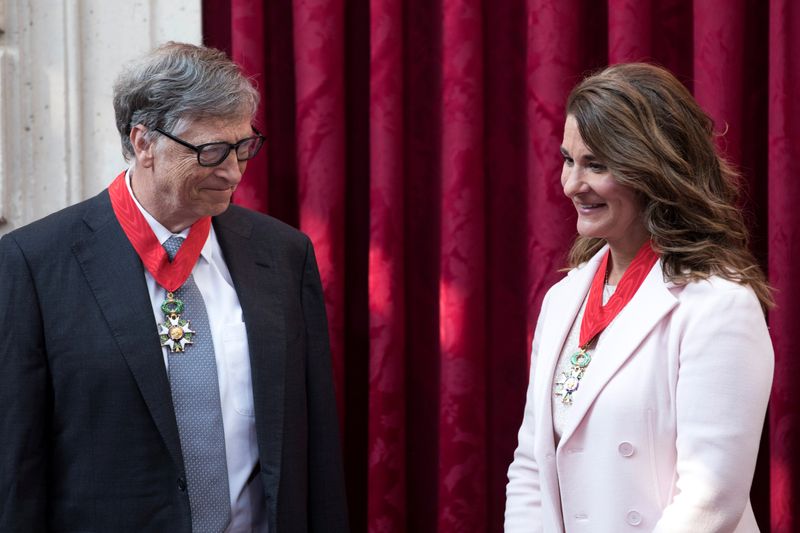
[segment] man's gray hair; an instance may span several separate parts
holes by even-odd
[[[120,134],[123,154],[128,161],[135,155],[130,140],[130,133],[133,127],[139,124],[149,128],[145,138],[152,139],[157,127],[171,133],[181,121],[211,118],[235,118],[246,116],[254,117],[259,101],[259,93],[237,64],[228,58],[223,51],[212,48],[182,43],[168,42],[140,59],[129,64],[115,81],[113,102],[117,128]]]

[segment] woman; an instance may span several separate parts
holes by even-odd
[[[561,185],[577,211],[578,236],[569,255],[570,273],[545,296],[534,337],[528,396],[517,449],[508,473],[506,532],[613,532],[634,531],[681,532],[758,532],[748,497],[772,378],[773,353],[763,311],[772,304],[769,286],[747,247],[746,227],[736,206],[736,174],[715,151],[712,123],[682,84],[664,69],[645,64],[614,65],[580,83],[569,95],[564,133]]]

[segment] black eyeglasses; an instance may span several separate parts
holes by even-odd
[[[194,145],[169,133],[159,128],[155,128],[154,130],[174,141],[196,152],[198,162],[201,166],[208,167],[216,166],[222,163],[228,156],[231,150],[234,150],[239,161],[245,161],[254,157],[263,145],[265,139],[256,128],[251,126],[256,135],[241,140],[234,144],[223,142],[216,142],[206,143],[199,145]]]

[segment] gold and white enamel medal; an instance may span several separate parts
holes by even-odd
[[[162,303],[161,308],[165,315],[165,322],[158,324],[158,331],[162,347],[167,346],[173,353],[178,352],[184,352],[187,346],[193,343],[193,337],[195,333],[190,327],[189,321],[181,317],[184,307],[183,301],[174,297],[174,292],[167,292],[166,300]]]

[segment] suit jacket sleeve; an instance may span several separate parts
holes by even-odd
[[[747,505],[773,372],[773,352],[762,310],[754,294],[749,288],[726,282],[704,297],[693,299],[685,312],[673,317],[676,333],[673,341],[679,343],[679,373],[675,392],[677,441],[676,477],[671,503],[666,507],[653,532],[666,533],[703,531],[708,533],[731,531],[736,527]]]
[[[309,530],[315,532],[348,532],[347,511],[339,432],[339,420],[337,415],[324,298],[318,269],[312,245],[308,240],[302,283],[302,299],[307,339],[308,432],[309,500]]]
[[[28,265],[22,251],[12,236],[5,236],[0,241],[0,407],[0,511],[0,531],[40,531],[45,529],[47,502],[46,480],[48,468],[47,429],[49,421],[48,410],[49,385],[41,318],[36,291]]]
[[[550,291],[544,299],[535,330],[532,346],[529,383],[523,419],[518,436],[518,445],[508,472],[508,483],[506,491],[505,533],[519,532],[541,532],[543,528],[541,513],[542,503],[538,464],[534,456],[534,398],[533,383],[542,332]]]

